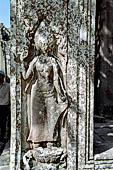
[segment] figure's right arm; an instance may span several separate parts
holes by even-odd
[[[36,56],[31,62],[27,70],[28,71],[26,71],[24,63],[21,64],[22,68],[22,75],[25,80],[28,79],[31,74],[32,73],[33,73],[36,63],[37,59]]]

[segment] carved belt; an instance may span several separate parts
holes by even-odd
[[[54,86],[51,90],[44,92],[46,91],[42,91],[38,90],[36,91],[41,94],[45,97],[47,98],[50,97],[54,96]]]

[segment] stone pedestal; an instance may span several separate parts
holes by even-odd
[[[30,169],[39,170],[66,170],[66,161],[67,155],[63,149],[61,148],[54,147],[50,148],[45,148],[39,147],[39,148],[32,150],[30,150],[24,155],[23,160],[24,166],[23,164],[23,169],[26,170],[32,170]]]

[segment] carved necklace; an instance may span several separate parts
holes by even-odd
[[[41,56],[40,55],[39,60],[41,63],[46,63],[50,61],[48,56]]]

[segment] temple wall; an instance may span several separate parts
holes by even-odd
[[[11,133],[11,150],[10,152],[11,158],[10,162],[11,170],[16,169],[25,169],[27,165],[24,165],[22,159],[27,157],[26,154],[32,155],[36,160],[40,157],[35,155],[36,154],[29,143],[28,145],[27,139],[29,132],[30,126],[31,92],[26,93],[25,88],[27,84],[22,75],[24,71],[23,69],[22,62],[25,61],[25,69],[27,70],[34,56],[40,56],[40,51],[37,51],[34,42],[35,31],[39,29],[41,22],[47,22],[47,31],[44,27],[46,35],[48,34],[55,35],[56,45],[57,48],[53,50],[53,55],[57,53],[57,63],[61,68],[63,83],[65,87],[68,104],[66,110],[64,119],[65,121],[61,131],[61,149],[59,152],[59,146],[55,151],[56,155],[62,151],[63,153],[62,157],[67,156],[66,162],[61,167],[61,159],[58,166],[58,167],[53,163],[49,162],[54,160],[43,160],[42,163],[32,164],[36,169],[46,167],[47,170],[49,167],[64,170],[68,169],[69,170],[94,169],[93,146],[93,125],[94,99],[94,68],[95,46],[95,9],[96,11],[95,1],[91,0],[79,1],[81,0],[73,1],[65,1],[67,0],[59,1],[21,0],[16,0],[18,1],[11,0],[11,30],[12,34],[11,47],[11,102],[12,118],[11,122],[12,126]],[[66,151],[66,155],[64,154],[64,150]],[[46,161],[45,165],[43,161]],[[46,154],[44,149],[43,152]],[[30,154],[30,150],[32,150]],[[29,167],[29,159],[28,162]]]

